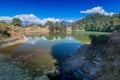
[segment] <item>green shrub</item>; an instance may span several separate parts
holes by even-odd
[[[16,18],[15,17],[12,21],[12,24],[15,26],[22,26],[22,21],[20,19]]]
[[[91,35],[89,36],[92,41],[92,44],[96,44],[94,45],[99,44],[106,44],[108,41],[108,37],[105,35],[101,35],[97,36],[95,35]]]

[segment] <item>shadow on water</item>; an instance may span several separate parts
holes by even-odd
[[[65,65],[62,65],[67,58],[72,56],[77,50],[77,49],[83,45],[84,44],[78,43],[59,43],[61,44],[57,44],[52,47],[51,54],[57,61],[57,63],[55,64],[59,72],[57,72],[53,74],[48,74],[49,79],[52,80],[79,80],[81,79],[76,79],[72,77],[72,73],[65,71],[63,70],[65,69],[63,69]]]
[[[52,47],[51,53],[53,57],[57,60],[59,64],[63,62],[67,57],[69,57],[74,53],[75,53],[76,50],[81,46],[83,45],[79,43],[59,43],[61,44],[57,44]]]

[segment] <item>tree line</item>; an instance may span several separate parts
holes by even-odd
[[[75,22],[70,25],[68,26],[70,26],[72,30],[78,30],[93,31],[108,32],[112,32],[116,30],[120,30],[120,13],[116,14],[112,15],[114,16],[109,16],[103,15],[96,13],[98,14],[90,14],[86,17]],[[53,33],[66,32],[68,25],[64,23],[60,22],[55,22],[47,21],[46,24],[42,25],[43,24],[33,24],[27,25],[28,27],[34,25],[36,25],[42,28],[44,28],[48,27],[51,33]],[[22,21],[20,19],[16,18],[13,19],[11,24],[15,26],[22,26]]]
[[[112,32],[116,30],[120,30],[120,14],[114,14],[113,16],[109,16],[98,14],[91,14],[87,16],[87,17],[77,21],[71,25],[73,30],[80,29],[78,30],[92,31],[108,32]]]
[[[48,21],[47,21],[46,25],[45,23],[46,27],[48,26],[51,33],[57,33],[66,32],[67,27],[68,26],[63,23],[59,22],[52,23],[54,22]]]
[[[51,33],[55,33],[66,32],[67,26],[67,25],[61,22],[55,22],[47,21],[44,25],[40,24],[36,24],[32,23],[34,24],[25,25],[24,27],[34,26],[35,25],[42,28],[47,28],[48,26],[48,30],[49,29]],[[19,18],[13,18],[13,19],[11,23],[12,25],[17,26],[23,27],[22,22]],[[0,22],[4,23],[6,22],[2,21]]]

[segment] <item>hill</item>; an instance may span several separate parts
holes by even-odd
[[[113,16],[109,16],[98,14],[91,14],[86,17],[80,20],[79,20],[72,24],[73,26],[73,28],[74,26],[76,30],[78,27],[79,30],[94,31],[108,32],[112,32],[116,30],[120,30],[120,14],[114,14]]]

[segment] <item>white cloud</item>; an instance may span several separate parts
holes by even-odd
[[[41,23],[46,23],[48,21],[54,22],[58,22],[62,21],[62,19],[56,18],[45,18],[41,20],[40,19]]]
[[[31,14],[22,14],[14,16],[14,18],[18,18],[22,20],[23,21],[39,21],[39,20],[35,15]]]
[[[75,20],[70,20],[72,19],[68,20],[64,20],[71,23],[75,22]]]
[[[1,18],[0,16],[0,21],[4,21],[8,23],[11,23],[12,19],[12,17],[6,16],[2,16]]]
[[[88,14],[99,13],[103,15],[110,16],[111,16],[115,13],[111,12],[108,12],[103,9],[103,7],[99,6],[95,7],[94,8],[83,11],[80,11],[80,13],[84,13]]]
[[[15,18],[19,18],[23,23],[24,24],[29,24],[33,23],[38,24],[44,24],[48,21],[57,22],[59,22],[65,19],[53,18],[47,18],[41,19],[36,16],[33,14],[19,14],[21,15],[12,16],[14,17],[4,16],[0,17],[0,20],[4,20],[5,22],[9,22],[7,21],[12,22],[12,19]],[[70,22],[74,22],[74,20],[66,20],[64,21]]]
[[[40,23],[40,19],[38,18],[36,18],[38,17],[33,14],[19,14],[21,15],[17,15],[12,18],[19,18],[23,23],[27,22],[29,24],[34,23],[39,24]]]

